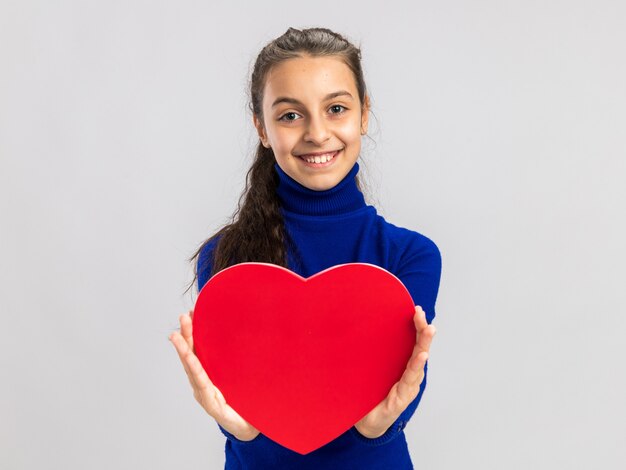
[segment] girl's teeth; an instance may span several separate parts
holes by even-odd
[[[328,154],[330,155],[326,155],[311,157],[306,157],[305,160],[310,163],[325,163],[331,160],[332,159],[334,154]]]

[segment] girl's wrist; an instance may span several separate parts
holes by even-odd
[[[239,434],[233,434],[238,440],[244,442],[248,442],[254,440],[261,433],[257,430],[251,432]]]
[[[353,425],[357,431],[363,436],[370,439],[374,439],[379,437],[385,434],[386,430],[386,429],[381,432],[374,430],[369,430],[357,424]]]

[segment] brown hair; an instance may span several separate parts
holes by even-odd
[[[197,266],[198,259],[205,246],[219,237],[213,253],[211,276],[231,265],[248,261],[265,262],[287,267],[287,245],[296,253],[295,247],[286,230],[275,190],[278,184],[278,176],[274,167],[276,161],[272,149],[264,147],[259,139],[253,163],[246,175],[245,188],[239,199],[237,207],[229,222],[201,244],[189,260],[194,265],[194,278],[185,292],[195,284],[200,272],[204,273],[207,265]],[[305,56],[335,56],[344,61],[353,73],[361,105],[366,101],[366,90],[361,63],[361,50],[339,34],[325,28],[312,28],[300,30],[289,28],[284,34],[267,44],[257,56],[249,83],[250,97],[249,105],[252,112],[263,123],[262,107],[264,86],[269,71],[282,61]],[[358,174],[355,178],[357,187],[361,190]]]

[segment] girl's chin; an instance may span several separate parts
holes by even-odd
[[[347,171],[346,174],[338,175],[329,174],[313,176],[303,175],[299,178],[297,180],[301,185],[311,190],[316,191],[324,191],[332,188],[336,186],[346,176]]]

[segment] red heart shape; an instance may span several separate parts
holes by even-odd
[[[301,454],[306,454],[324,445],[348,430],[386,397],[394,384],[401,378],[414,347],[416,330],[413,321],[415,307],[408,291],[398,278],[384,269],[368,263],[350,263],[331,267],[306,279],[285,268],[267,263],[241,263],[222,270],[211,278],[201,290],[194,309],[193,332],[195,352],[211,380],[223,394],[228,404],[264,435],[285,447]]]

